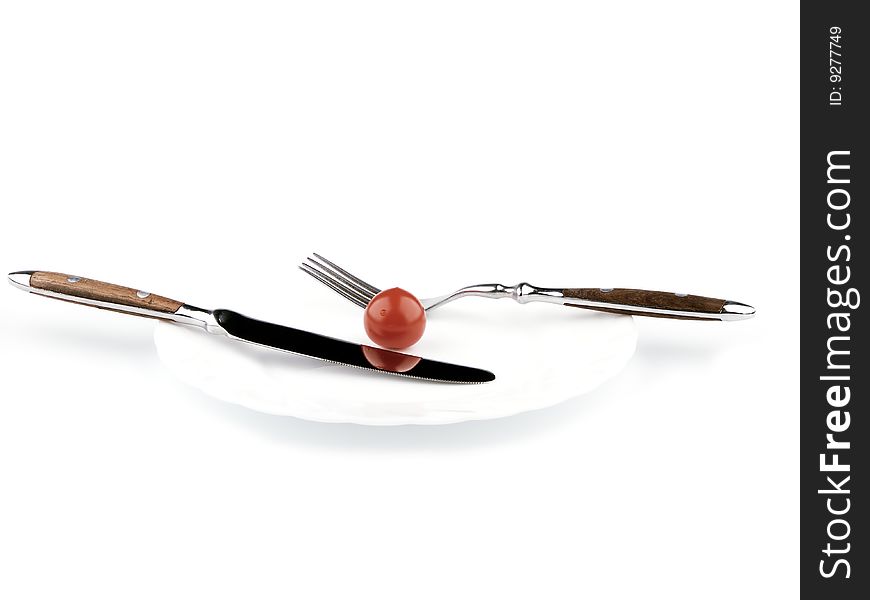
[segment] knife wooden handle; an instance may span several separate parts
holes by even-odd
[[[612,288],[570,288],[562,290],[564,305],[611,313],[664,318],[694,320],[726,320],[751,316],[755,311],[750,307],[720,299],[687,294],[633,289]],[[737,312],[732,312],[736,306],[747,307]]]
[[[46,295],[77,303],[155,318],[160,318],[164,314],[168,316],[177,311],[184,303],[137,289],[72,275],[53,272],[36,271],[30,273],[29,286],[36,293],[42,292]]]

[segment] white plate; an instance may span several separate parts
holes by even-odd
[[[348,422],[368,425],[441,424],[502,417],[552,405],[592,390],[621,370],[635,351],[637,335],[632,318],[572,309],[559,306],[516,303],[475,298],[462,300],[431,313],[423,339],[407,352],[430,358],[493,370],[497,380],[488,384],[460,385],[427,382],[369,372],[241,343],[191,328],[160,322],[154,332],[159,357],[179,379],[211,396],[261,412],[324,422]],[[294,300],[286,315],[304,315],[305,323],[280,319],[282,323],[366,344],[361,310],[325,289]],[[267,320],[277,319],[250,313]]]

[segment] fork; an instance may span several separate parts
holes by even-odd
[[[457,299],[474,296],[488,298],[511,298],[522,304],[530,302],[546,302],[572,307],[619,314],[688,320],[731,321],[748,319],[756,313],[752,306],[738,302],[688,294],[620,288],[549,288],[537,287],[525,282],[510,286],[495,283],[467,286],[445,295],[419,300],[427,313]],[[365,308],[381,290],[357,277],[348,271],[315,252],[298,266],[301,270],[360,307]]]

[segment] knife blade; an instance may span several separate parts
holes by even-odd
[[[45,271],[20,271],[8,274],[9,281],[12,285],[27,292],[93,307],[199,327],[212,334],[223,335],[235,340],[335,363],[393,375],[449,383],[486,383],[495,379],[495,375],[486,370],[443,362],[342,340],[295,328],[257,320],[227,309],[207,310],[144,291],[77,276]]]

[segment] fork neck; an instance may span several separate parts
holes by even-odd
[[[510,288],[512,298],[521,304],[535,301],[538,302],[546,302],[562,304],[564,300],[563,290],[555,288],[540,288],[524,282]]]
[[[545,288],[538,288],[524,282],[513,286],[506,286],[498,283],[488,284],[481,284],[462,288],[451,294],[435,298],[427,299],[421,301],[426,310],[430,310],[436,307],[463,297],[482,297],[494,299],[505,298],[510,298],[522,304],[534,301],[540,301],[556,303],[562,303],[564,297],[561,289]]]

